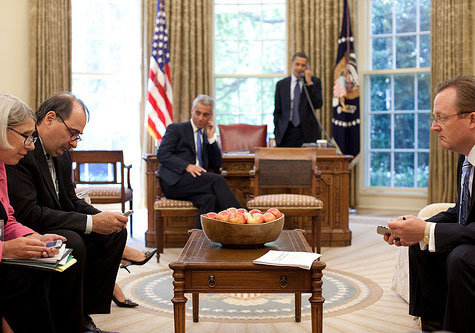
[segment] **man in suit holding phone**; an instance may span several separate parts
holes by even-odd
[[[157,159],[160,164],[159,170],[161,187],[166,197],[170,199],[191,201],[199,210],[200,215],[212,211],[216,212],[232,207],[240,207],[239,203],[227,185],[225,179],[218,174],[207,171],[212,170],[218,172],[222,164],[222,158],[215,134],[215,125],[212,120],[214,111],[214,100],[206,95],[198,95],[193,102],[191,112],[191,121],[179,123],[173,123],[168,126],[157,153]],[[201,229],[201,223],[198,215],[196,227]]]
[[[475,134],[475,76],[458,77],[438,85],[435,92],[431,130],[437,133],[443,148],[460,154],[457,172],[458,198],[455,206],[424,221],[414,216],[405,215],[388,222],[389,234],[383,237],[390,244],[409,246],[410,303],[409,310],[410,315],[421,317],[423,331],[441,330],[455,332],[472,332],[475,326],[475,316],[473,315],[475,307],[475,219],[474,192]]]
[[[291,65],[292,75],[277,82],[275,96],[274,123],[274,130],[276,145],[279,147],[301,147],[303,143],[314,142],[321,137],[321,130],[315,117],[315,110],[322,106],[321,80],[313,75],[308,65],[308,56],[303,52],[298,52],[293,55]],[[308,102],[306,90],[313,106]]]

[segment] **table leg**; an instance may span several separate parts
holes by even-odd
[[[199,320],[199,293],[192,293],[192,300],[193,318],[193,322],[198,322]]]
[[[301,322],[301,293],[295,293],[295,321],[297,322]]]
[[[312,270],[311,282],[312,288],[312,294],[308,301],[311,303],[311,319],[312,333],[323,333],[323,305],[324,299],[322,296],[322,285],[323,283],[321,279],[323,275],[321,270]]]
[[[185,322],[186,306],[187,299],[184,295],[185,288],[185,273],[184,271],[185,265],[179,264],[170,264],[170,268],[173,270],[173,274],[174,282],[173,280],[174,290],[174,298],[173,296],[172,301],[174,308],[174,321],[175,333],[185,333]]]

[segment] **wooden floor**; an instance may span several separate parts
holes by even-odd
[[[322,261],[326,263],[328,268],[355,274],[371,280],[380,286],[383,291],[382,297],[370,306],[346,314],[324,318],[324,332],[415,332],[419,330],[418,321],[414,320],[408,313],[408,304],[391,289],[391,285],[396,253],[395,248],[385,244],[375,232],[377,224],[385,224],[388,218],[398,217],[398,213],[391,214],[386,212],[365,211],[350,215],[350,228],[353,233],[351,246],[338,248],[322,248]],[[93,315],[96,325],[103,330],[118,332],[174,332],[173,317],[158,316],[130,309],[119,308],[112,303],[110,315]],[[309,320],[303,320],[300,324],[292,321],[275,323],[248,323],[204,322],[194,323],[190,321],[186,321],[186,332],[223,332],[227,333],[240,332],[257,333],[280,332],[311,332]],[[146,229],[146,213],[143,209],[134,213],[134,238],[128,240],[128,245],[140,249],[144,249],[144,233]],[[174,260],[179,256],[180,249],[165,249],[165,253],[161,255],[160,265],[153,259],[144,266],[132,266],[132,274],[168,267],[168,263]],[[132,276],[121,269],[118,278],[119,286],[121,280]]]

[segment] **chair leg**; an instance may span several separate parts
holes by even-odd
[[[133,222],[132,218],[133,220],[133,215],[134,214],[130,215],[129,221],[130,227],[130,237],[133,238],[133,223],[131,222]],[[133,201],[131,198],[129,205],[129,208],[132,212],[133,208]]]

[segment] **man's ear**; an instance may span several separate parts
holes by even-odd
[[[469,115],[470,121],[470,126],[471,128],[475,128],[475,112],[471,112]]]
[[[50,125],[55,121],[57,117],[55,112],[53,111],[49,111],[44,118],[45,124],[49,126]]]

